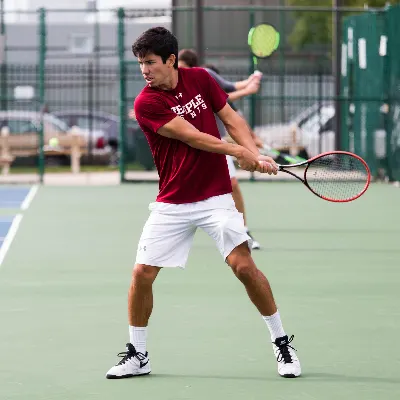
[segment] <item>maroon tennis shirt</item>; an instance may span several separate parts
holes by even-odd
[[[159,193],[156,201],[176,204],[191,203],[204,200],[210,197],[231,193],[232,189],[225,155],[208,152],[193,148],[178,140],[165,137],[158,134],[158,130],[178,115],[186,120],[202,132],[220,138],[220,136],[214,115],[224,107],[227,101],[227,95],[210,75],[203,68],[178,68],[178,83],[175,89],[166,91],[146,85],[135,100],[134,107],[136,118],[148,141],[159,175]]]

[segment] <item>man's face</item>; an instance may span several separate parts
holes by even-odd
[[[168,58],[165,64],[163,62],[161,57],[150,53],[142,58],[137,58],[140,66],[141,72],[146,82],[152,87],[157,87],[164,84],[168,82],[174,70],[173,65],[174,65],[175,57],[172,55]]]

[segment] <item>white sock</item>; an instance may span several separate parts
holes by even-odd
[[[144,354],[146,353],[147,328],[148,327],[139,327],[129,326],[129,330],[130,342],[135,348],[137,352],[140,352]]]
[[[268,327],[271,335],[271,339],[273,343],[277,338],[279,338],[285,336],[286,334],[283,328],[279,312],[278,310],[276,313],[270,316],[262,316]]]

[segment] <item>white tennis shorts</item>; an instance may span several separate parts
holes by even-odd
[[[247,241],[250,250],[252,244],[244,225],[243,215],[237,211],[231,193],[219,196],[212,197],[200,202],[181,204],[173,204],[158,202],[150,203],[149,208],[151,212],[143,230],[138,246],[136,258],[136,263],[160,267],[185,267],[196,230],[201,227],[215,242],[225,261],[234,248]]]
[[[234,162],[232,156],[228,155],[226,155],[227,163],[228,165],[229,175],[231,179],[236,177],[236,168],[234,164]]]

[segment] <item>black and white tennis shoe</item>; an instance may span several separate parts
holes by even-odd
[[[107,372],[106,377],[108,379],[120,379],[149,374],[151,372],[151,368],[149,359],[147,351],[144,355],[142,352],[137,352],[135,348],[131,343],[126,343],[126,352],[122,352],[117,355],[123,358]]]
[[[301,376],[301,368],[299,360],[296,354],[296,350],[289,344],[293,341],[294,336],[292,335],[290,338],[286,335],[276,339],[273,343],[273,350],[277,360],[278,364],[278,372],[280,376],[287,378],[293,378]]]

